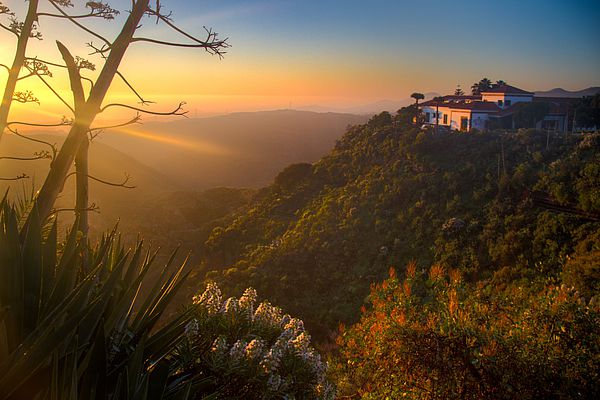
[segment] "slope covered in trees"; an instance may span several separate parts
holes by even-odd
[[[205,246],[206,279],[217,280],[228,292],[239,292],[249,284],[288,311],[303,316],[312,332],[323,340],[340,322],[353,322],[358,316],[358,310],[368,297],[370,284],[384,278],[390,266],[402,266],[415,259],[420,270],[434,263],[460,270],[468,282],[495,277],[495,286],[520,281],[525,284],[540,276],[551,277],[565,276],[588,293],[598,289],[598,269],[585,259],[598,260],[600,196],[599,190],[600,170],[599,138],[595,135],[582,138],[548,136],[543,132],[526,131],[510,134],[496,133],[474,134],[435,134],[409,126],[402,114],[394,117],[384,113],[374,117],[367,124],[351,127],[331,153],[315,164],[296,164],[285,169],[271,186],[259,191],[252,202],[232,217],[229,223],[214,229]]]

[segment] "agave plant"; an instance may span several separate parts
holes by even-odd
[[[143,297],[140,290],[156,257],[156,253],[144,252],[141,241],[129,252],[122,246],[115,230],[104,236],[94,248],[80,240],[75,223],[63,244],[57,241],[57,222],[50,223],[46,230],[35,209],[30,210],[30,221],[25,232],[19,225],[19,212],[5,198],[0,202],[0,399],[186,399],[203,390],[208,378],[191,377],[181,378],[170,359],[172,350],[182,338],[185,327],[191,319],[189,312],[184,312],[159,328],[157,324],[168,304],[187,276],[184,272],[185,262],[177,268],[171,268],[175,256],[174,252],[151,289]],[[84,259],[88,268],[83,268]]]

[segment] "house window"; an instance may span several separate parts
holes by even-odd
[[[505,100],[505,106],[507,107],[511,106],[511,102],[512,104],[511,100],[507,100],[509,99]]]
[[[501,107],[503,106],[503,100],[498,100],[498,106]]]
[[[428,112],[425,113],[425,118],[426,122],[429,122],[430,120],[430,113]]]
[[[447,124],[448,122],[448,116],[449,115],[445,114],[443,116],[443,124]]]

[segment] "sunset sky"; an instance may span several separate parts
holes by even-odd
[[[184,99],[192,115],[279,108],[298,108],[314,105],[342,108],[387,99],[398,100],[408,97],[413,91],[447,93],[460,84],[467,92],[472,83],[484,76],[505,81],[528,90],[545,90],[557,87],[573,90],[600,85],[600,5],[598,1],[509,0],[501,1],[297,1],[201,1],[163,0],[163,8],[172,10],[175,22],[190,32],[202,33],[202,26],[212,27],[230,42],[231,47],[223,60],[202,51],[142,44],[134,44],[127,53],[122,71],[148,99],[156,101],[155,109],[166,109]],[[46,39],[31,46],[29,55],[58,60],[54,39],[64,41],[77,54],[84,56],[89,52],[83,45],[91,39],[62,22],[45,19],[39,22]],[[15,115],[35,110],[52,114],[65,113],[45,91],[32,81],[24,81],[20,89],[33,88],[42,101],[42,106],[31,105],[15,107]],[[2,31],[0,35],[0,63],[10,64],[15,42],[8,32]],[[145,36],[160,38],[176,38],[164,28],[147,19],[142,29]],[[107,36],[113,36],[127,13],[123,12],[115,22],[95,23]],[[118,81],[111,90],[112,99],[135,101]],[[2,1],[19,13],[27,3],[21,0]],[[111,1],[112,6],[124,12],[130,1]],[[58,72],[54,80],[58,86],[66,84]],[[0,85],[4,82],[5,74],[0,71]]]

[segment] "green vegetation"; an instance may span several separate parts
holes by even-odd
[[[384,278],[389,267],[405,265],[414,258],[422,269],[435,263],[460,270],[470,283],[496,276],[496,285],[509,285],[518,281],[525,286],[538,277],[557,278],[568,275],[569,283],[591,292],[598,284],[586,277],[597,277],[597,267],[577,264],[598,250],[600,199],[599,193],[600,159],[597,135],[578,138],[549,137],[544,133],[528,130],[507,134],[438,134],[414,128],[405,122],[411,111],[407,107],[393,118],[386,113],[373,117],[368,124],[353,127],[338,141],[334,150],[308,170],[307,165],[291,167],[275,180],[279,183],[259,191],[251,203],[232,216],[228,224],[215,228],[205,246],[207,279],[217,281],[227,293],[238,294],[249,284],[288,312],[303,316],[312,333],[322,341],[331,336],[339,321],[350,323],[357,320],[357,311],[368,297],[370,284]],[[567,212],[556,212],[537,207],[532,193],[543,193],[557,208]]]
[[[336,372],[340,375],[339,390],[347,395],[356,394],[365,399],[398,398],[423,399],[571,399],[575,398],[590,399],[600,397],[600,354],[597,349],[600,344],[600,304],[596,298],[586,299],[573,289],[553,284],[552,280],[542,281],[527,287],[514,285],[501,290],[492,279],[473,286],[465,282],[458,270],[445,271],[440,265],[433,265],[428,273],[417,271],[415,263],[407,267],[405,279],[399,279],[392,268],[389,278],[372,289],[369,310],[365,309],[360,322],[347,330],[342,330],[339,341],[342,356]]]
[[[277,309],[264,302],[254,310],[256,293],[250,288],[239,302],[230,299],[221,307],[214,285],[183,311],[168,320],[162,319],[169,304],[188,276],[183,265],[171,269],[174,254],[155,280],[148,279],[156,254],[143,253],[141,241],[130,251],[126,251],[114,231],[103,238],[96,247],[90,248],[76,229],[71,230],[64,243],[57,241],[57,221],[49,225],[42,223],[34,206],[23,202],[16,210],[4,197],[0,205],[0,399],[212,399],[232,397],[234,390],[245,398],[275,398],[294,395],[315,398],[331,398],[333,388],[325,379],[325,366],[310,345],[310,336],[304,331],[302,321],[283,314]],[[226,354],[215,353],[210,346],[216,338]],[[29,222],[26,230],[18,231],[26,215]],[[271,390],[271,396],[265,395],[265,386]],[[233,311],[234,301],[240,313]],[[258,367],[263,369],[261,374],[255,374]]]
[[[285,168],[270,187],[256,190],[218,188],[200,193],[179,192],[147,201],[142,212],[153,217],[138,223],[146,235],[168,245],[182,237],[186,247],[205,238],[200,268],[171,268],[175,255],[161,272],[150,266],[162,258],[143,253],[139,243],[128,253],[113,231],[92,248],[75,228],[60,242],[57,223],[41,223],[34,206],[22,204],[18,211],[3,199],[0,218],[0,398],[88,398],[169,398],[332,398],[333,388],[326,377],[327,366],[315,351],[302,322],[285,314],[300,315],[334,365],[328,372],[342,395],[397,398],[566,398],[573,392],[580,398],[596,397],[599,373],[600,207],[600,137],[596,135],[561,137],[526,129],[511,133],[439,134],[413,126],[414,104],[393,115],[384,112],[371,118],[367,124],[351,127],[328,155],[315,164],[297,163]],[[387,280],[389,266],[405,266],[403,281],[393,272]],[[203,281],[216,281],[190,303],[191,292],[198,293]],[[258,299],[252,287],[282,309]],[[339,322],[349,326],[338,333]]]

